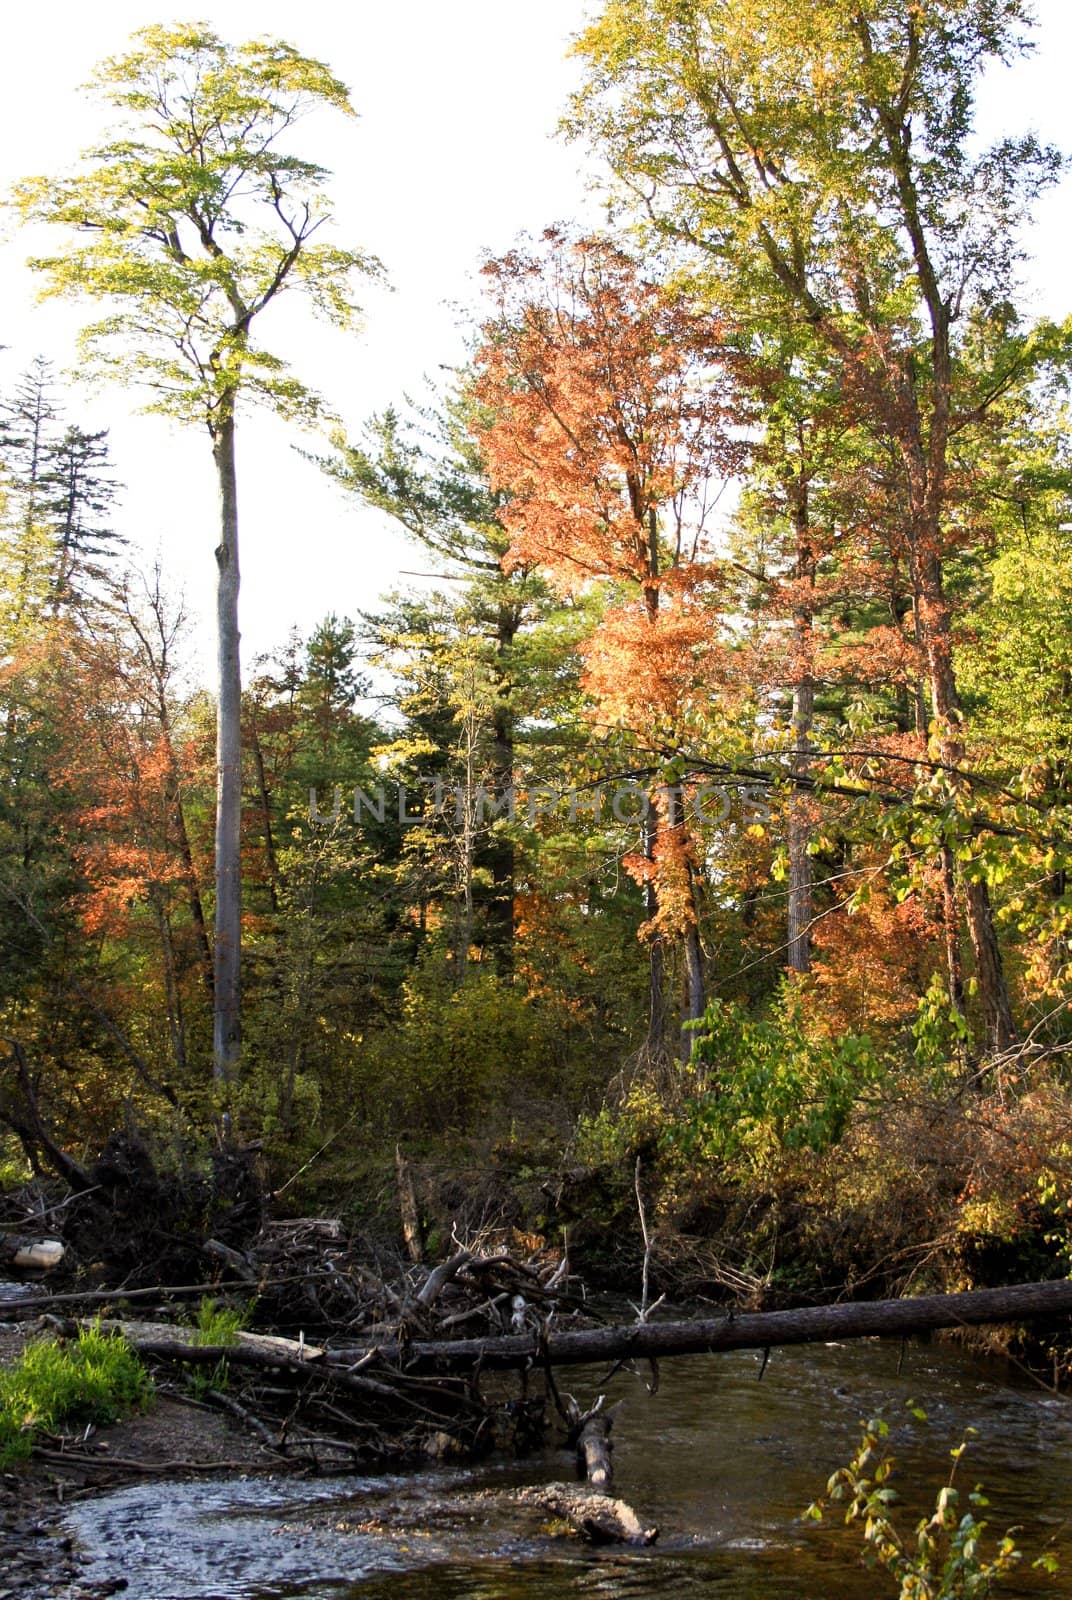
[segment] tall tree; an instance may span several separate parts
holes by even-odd
[[[11,490],[7,522],[17,545],[21,540],[27,555],[35,546],[48,565],[49,608],[53,614],[87,598],[92,588],[106,578],[109,558],[114,558],[126,543],[111,525],[110,511],[117,494],[109,453],[107,429],[88,433],[77,425],[65,424],[54,375],[49,363],[39,356],[19,381],[10,399],[0,401],[0,468],[8,475]]]
[[[240,983],[241,680],[238,620],[239,564],[235,431],[240,401],[263,401],[287,417],[309,417],[317,401],[276,356],[254,343],[254,326],[284,291],[302,290],[315,311],[342,327],[354,318],[353,278],[377,270],[368,254],[327,244],[319,235],[329,214],[322,196],[326,169],[286,150],[285,137],[301,114],[320,105],[352,115],[347,89],[325,66],[277,40],[230,46],[203,25],[142,28],[130,53],[103,62],[93,84],[122,120],[119,132],[85,157],[74,176],[28,178],[17,187],[16,199],[26,220],[63,225],[73,230],[65,249],[32,262],[46,277],[46,293],[106,300],[109,314],[83,331],[84,354],[120,379],[148,387],[149,408],[207,428],[217,475],[220,515],[216,552],[218,671],[214,1062],[216,1077],[223,1084],[237,1077],[241,1052]]]
[[[867,408],[874,437],[891,441],[903,546],[921,655],[926,669],[933,756],[955,783],[964,756],[963,711],[953,661],[951,611],[942,567],[958,536],[949,454],[954,438],[979,424],[1009,384],[1039,358],[1038,340],[1017,328],[1008,307],[1016,286],[1016,228],[1038,192],[1059,170],[1059,158],[1028,135],[975,154],[970,140],[975,81],[987,61],[1007,60],[1023,48],[1026,9],[1020,0],[818,0],[804,10],[786,0],[755,0],[745,8],[722,0],[611,0],[577,45],[590,70],[574,109],[574,127],[593,138],[648,225],[689,253],[694,267],[753,329],[787,314]],[[969,868],[962,887],[989,1047],[1000,1052],[1014,1035],[1011,1011],[985,878]],[[965,359],[961,332],[970,314],[983,318],[1005,335],[991,342],[986,363]]]
[[[11,397],[0,403],[0,461],[9,487],[5,496],[4,587],[6,594],[6,631],[14,634],[36,625],[37,615],[46,602],[51,580],[52,539],[43,504],[49,446],[60,418],[54,374],[49,364],[39,356],[18,382]]]
[[[479,354],[477,394],[487,413],[478,425],[495,486],[511,496],[501,516],[511,538],[508,560],[540,564],[567,594],[601,579],[613,588],[613,603],[587,650],[588,682],[604,722],[629,730],[644,748],[679,749],[683,718],[710,661],[717,631],[705,588],[718,573],[704,547],[706,524],[718,486],[735,459],[724,376],[712,359],[710,326],[644,276],[625,254],[604,240],[569,240],[550,230],[540,256],[516,252],[487,266],[495,307]],[[699,931],[695,850],[673,791],[664,790],[649,809],[643,857],[631,861],[647,885],[651,950],[651,1046],[661,1050],[663,1025],[663,937],[668,931],[681,941],[686,965],[684,1020],[699,1018],[704,1009],[704,976]]]
[[[371,421],[362,444],[340,441],[336,455],[323,464],[333,477],[369,504],[393,517],[439,561],[446,579],[460,585],[464,597],[453,613],[471,647],[478,640],[481,719],[490,723],[482,742],[491,746],[480,757],[481,779],[497,803],[504,802],[517,779],[515,747],[520,708],[526,697],[517,660],[519,634],[545,604],[547,593],[543,578],[526,564],[503,565],[510,540],[501,520],[503,496],[492,489],[474,428],[476,405],[464,376],[459,390],[446,396],[440,408],[425,408],[404,419],[392,409]],[[491,879],[491,896],[486,906],[487,943],[502,974],[513,966],[515,843],[511,829],[495,822],[483,830],[478,854]]]
[[[61,414],[54,371],[48,361],[39,355],[19,380],[11,397],[0,402],[0,457],[17,488],[24,507],[23,515],[32,518],[39,496],[41,483],[45,473],[50,443]]]
[[[109,558],[113,558],[126,542],[112,525],[110,513],[117,493],[111,474],[107,429],[89,433],[72,424],[51,444],[42,481],[45,507],[54,532],[55,552],[51,600],[53,611],[84,598],[89,588],[107,577]]]

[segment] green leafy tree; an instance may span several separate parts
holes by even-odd
[[[947,775],[953,813],[961,796],[955,776],[964,759],[964,711],[954,664],[946,563],[963,535],[950,456],[955,440],[982,425],[995,402],[1061,342],[1051,329],[1024,329],[1015,316],[1019,224],[1039,192],[1060,170],[1060,158],[1028,134],[977,153],[971,138],[975,84],[984,65],[1022,53],[1027,12],[1019,0],[818,0],[804,9],[785,0],[758,0],[744,8],[720,0],[610,0],[578,42],[589,76],[574,106],[573,127],[593,139],[643,225],[671,243],[704,293],[752,337],[787,319],[857,405],[874,442],[876,473],[908,572],[916,638],[926,676],[932,760]],[[989,1048],[1000,1053],[1015,1033],[987,884],[970,841],[963,847],[963,897]],[[966,337],[981,321],[990,334],[985,342]]]
[[[427,725],[428,753],[457,738],[469,751],[464,765],[496,804],[504,802],[518,777],[518,723],[526,708],[525,669],[519,664],[525,636],[548,605],[547,587],[530,567],[503,568],[509,538],[501,522],[502,496],[491,488],[483,455],[471,429],[478,409],[464,377],[460,387],[443,398],[441,406],[420,408],[405,418],[392,409],[370,422],[360,443],[338,439],[336,454],[322,465],[345,488],[395,520],[434,556],[446,579],[459,586],[459,601],[432,605],[423,625],[416,611],[406,620],[402,602],[392,628],[397,642],[406,637],[418,648],[409,660],[414,668],[423,650],[417,639],[423,629],[429,639],[446,629],[431,651],[438,661],[438,708],[425,696],[422,705],[411,696],[407,715],[441,720],[438,731]],[[500,972],[507,974],[513,965],[516,846],[513,829],[494,818],[487,827],[464,819],[463,861],[475,853],[480,874],[486,939]],[[450,687],[445,639],[454,638],[455,668]],[[461,873],[463,903],[472,896],[471,869]]]
[[[32,262],[45,276],[47,294],[103,300],[106,314],[82,332],[84,358],[124,383],[147,387],[150,409],[208,429],[219,486],[220,520],[217,549],[218,684],[214,1063],[218,1081],[233,1080],[241,1064],[240,939],[241,684],[238,623],[239,566],[235,431],[240,402],[262,401],[286,417],[304,420],[316,414],[317,398],[253,337],[258,318],[285,292],[302,291],[315,311],[340,327],[354,319],[353,279],[378,270],[369,254],[328,243],[321,233],[329,213],[322,193],[327,171],[285,149],[285,138],[301,114],[320,105],[351,115],[347,89],[324,65],[275,40],[231,46],[200,24],[140,29],[130,52],[102,63],[93,84],[120,116],[120,127],[69,176],[28,178],[15,191],[23,218],[69,228],[66,246]]]
[[[112,475],[106,430],[88,433],[76,425],[66,424],[56,394],[57,384],[49,363],[38,357],[17,383],[11,396],[0,401],[0,471],[9,485],[6,505],[0,512],[9,629],[35,628],[46,602],[53,617],[66,607],[86,602],[108,577],[110,564],[125,543],[111,525],[110,512],[118,491]]]

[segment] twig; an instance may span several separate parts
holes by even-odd
[[[216,1389],[209,1389],[207,1393],[209,1398],[247,1424],[273,1452],[277,1453],[276,1435],[256,1416],[232,1397]]]
[[[52,1450],[42,1447],[35,1447],[33,1454],[41,1460],[64,1465],[91,1466],[105,1469],[118,1468],[149,1474],[170,1473],[187,1471],[206,1472],[232,1471],[249,1472],[249,1462],[223,1459],[215,1461],[172,1460],[159,1462],[73,1450]]]
[[[464,1311],[457,1312],[441,1320],[439,1326],[441,1330],[445,1330],[476,1318],[484,1316],[512,1298],[509,1291],[504,1291],[479,1305]]]

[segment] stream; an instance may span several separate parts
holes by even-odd
[[[1013,1524],[1025,1559],[1000,1596],[1072,1596],[1072,1476],[1072,1404],[1020,1379],[1002,1363],[982,1362],[953,1345],[870,1341],[772,1351],[761,1382],[759,1357],[747,1352],[666,1360],[657,1395],[648,1394],[642,1377],[619,1373],[607,1397],[626,1399],[614,1426],[616,1491],[662,1533],[652,1549],[594,1549],[545,1526],[539,1512],[509,1502],[509,1487],[571,1478],[572,1455],[553,1445],[523,1461],[492,1460],[469,1468],[319,1480],[232,1477],[177,1484],[144,1483],[82,1502],[67,1513],[67,1526],[83,1551],[88,1585],[126,1579],[125,1600],[540,1600],[687,1596],[693,1600],[873,1600],[898,1594],[896,1581],[859,1564],[860,1530],[845,1530],[835,1508],[820,1527],[799,1518],[834,1469],[851,1459],[861,1420],[881,1409],[890,1423],[902,1528],[908,1533],[950,1474],[950,1452],[969,1427],[979,1430],[956,1474],[963,1492],[982,1482],[990,1502],[990,1547]],[[561,1373],[560,1382],[587,1405],[598,1391],[599,1371]],[[1030,1569],[1049,1539],[1064,1559],[1055,1579]],[[928,1414],[925,1422],[908,1415],[910,1398]]]

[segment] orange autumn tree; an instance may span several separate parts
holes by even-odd
[[[510,539],[506,563],[541,567],[565,595],[605,585],[609,606],[585,649],[586,685],[600,723],[629,734],[646,751],[669,755],[681,749],[690,720],[706,714],[722,656],[717,601],[722,575],[707,546],[707,527],[718,492],[737,456],[725,369],[718,355],[719,327],[647,277],[627,255],[604,239],[576,239],[549,229],[538,252],[514,251],[486,265],[494,311],[484,325],[474,390],[483,414],[478,428],[493,487],[508,497],[501,517]],[[705,987],[699,924],[699,863],[680,788],[663,784],[647,807],[643,849],[625,857],[625,865],[645,889],[651,964],[649,1048],[660,1053],[665,1029],[664,946],[677,940],[685,956],[683,1022],[703,1015]]]
[[[67,797],[63,829],[65,846],[81,886],[74,901],[87,942],[100,951],[100,970],[86,974],[93,988],[107,971],[109,1012],[121,1011],[124,1033],[138,1040],[143,1073],[176,1073],[188,1083],[204,1053],[211,995],[212,967],[203,897],[204,862],[196,861],[191,811],[204,813],[211,790],[211,767],[204,729],[194,729],[182,689],[184,613],[167,602],[158,572],[147,580],[127,579],[113,586],[94,628],[70,633],[66,648],[71,693],[58,722],[61,740],[55,775]]]

